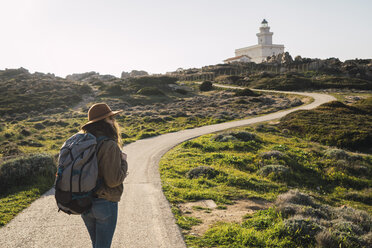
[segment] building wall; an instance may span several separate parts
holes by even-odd
[[[262,50],[260,45],[255,45],[255,46],[238,49],[235,50],[235,56],[247,55],[247,56],[251,57],[251,61],[257,63],[256,61],[260,59],[262,56]]]
[[[235,56],[247,55],[248,56],[252,58],[251,61],[257,63],[261,63],[266,57],[279,54],[284,52],[284,46],[282,45],[256,45],[254,46],[248,47],[235,50]]]

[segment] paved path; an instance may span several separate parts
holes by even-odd
[[[176,224],[169,205],[162,192],[158,166],[160,158],[169,150],[176,145],[184,141],[201,135],[226,129],[274,119],[282,117],[291,112],[301,109],[311,109],[331,100],[336,100],[332,96],[314,93],[296,93],[301,95],[312,96],[315,100],[311,104],[254,118],[218,124],[166,134],[155,137],[137,141],[124,147],[124,151],[128,154],[129,175],[125,182],[125,190],[119,206],[119,212],[118,223],[112,247],[143,248],[155,248],[159,247],[170,248],[182,248],[186,247],[179,229]],[[7,225],[0,229],[0,247],[14,248],[19,247],[35,248],[82,247],[90,247],[90,239],[80,216],[69,216],[63,213],[58,213],[54,198],[54,191],[50,190],[15,218]]]

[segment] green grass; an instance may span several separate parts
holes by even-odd
[[[6,194],[0,195],[0,228],[6,224],[25,208],[29,207],[32,202],[40,197],[44,193],[52,187],[54,180],[48,179],[44,177],[38,177],[32,185],[26,185],[22,186],[14,187],[8,190]]]
[[[340,102],[336,101],[324,104],[312,110],[302,110],[291,113],[282,118],[279,126],[283,129],[288,129],[290,133],[300,137],[325,144],[355,151],[367,152],[371,153],[372,141],[372,108],[371,97],[351,105],[346,105]]]
[[[334,152],[327,147],[285,134],[281,134],[275,127],[267,128],[257,127],[264,132],[256,132],[252,127],[235,129],[232,133],[247,132],[255,134],[257,138],[246,141],[232,138],[228,134],[223,142],[219,142],[219,138],[214,134],[205,135],[177,146],[166,154],[160,161],[160,171],[164,193],[174,208],[180,203],[208,199],[212,199],[219,205],[231,204],[234,200],[252,198],[262,198],[273,202],[278,196],[292,188],[297,188],[313,196],[319,203],[334,206],[346,205],[372,213],[371,195],[372,177],[372,156],[357,156],[346,153],[347,157],[340,158],[335,155],[342,153]],[[190,247],[294,247],[297,241],[287,234],[283,236],[283,218],[279,216],[273,216],[271,209],[259,218],[269,218],[272,224],[266,224],[265,220],[261,220],[260,224],[248,224],[220,223],[208,230],[204,236],[196,237],[185,233],[187,242]],[[187,176],[189,171],[200,166],[208,166],[217,171],[217,175],[213,174],[191,179]],[[262,169],[272,165],[280,165],[289,169],[289,173],[284,174],[279,172],[264,174],[260,173]],[[304,248],[307,241],[312,244],[308,247],[313,247],[315,240],[301,241]],[[270,225],[270,228],[257,229],[256,225]],[[175,219],[179,220],[185,216],[178,212]]]

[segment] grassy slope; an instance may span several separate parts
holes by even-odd
[[[297,111],[287,115],[281,119],[280,128],[287,129],[293,134],[314,141],[320,142],[324,144],[357,151],[372,152],[372,99],[371,97],[358,102],[351,106],[336,101],[324,104],[313,110],[309,110]]]
[[[181,228],[188,229],[199,220],[183,216],[175,205],[180,202],[194,201],[202,199],[213,199],[220,205],[229,204],[235,199],[254,197],[264,198],[272,201],[281,193],[291,188],[298,188],[308,193],[323,204],[340,205],[344,204],[372,212],[370,194],[370,188],[372,184],[372,157],[349,156],[347,160],[328,156],[326,147],[294,137],[275,133],[262,133],[258,132],[256,140],[244,142],[239,140],[224,142],[213,141],[214,134],[206,135],[191,141],[185,142],[166,154],[160,162],[160,168],[164,191],[167,198],[173,205],[173,211]],[[236,224],[223,224],[200,238],[188,235],[185,240],[191,245],[209,247],[215,245],[223,247],[226,232],[234,236],[234,228],[238,230],[235,235],[242,235],[242,240],[247,232],[255,232],[254,238],[261,239],[259,247],[266,247],[261,243],[266,239],[273,243],[282,242],[283,246],[277,247],[292,247],[295,241],[288,241],[285,237],[281,239],[275,235],[268,239],[266,233],[275,232],[269,228],[261,231],[245,229]],[[203,176],[199,178],[189,179],[187,175],[188,171],[199,166],[208,166],[217,170],[218,175],[214,177]],[[278,164],[289,168],[290,174],[271,173],[266,176],[261,175],[264,166]],[[269,211],[263,213],[264,218],[276,218],[275,227],[279,228],[284,219]],[[272,150],[281,151],[282,157],[263,158],[262,154]],[[235,247],[245,247],[244,242],[236,241],[235,237],[230,237],[231,242],[237,242]],[[242,128],[238,131],[252,131],[252,128]]]
[[[37,112],[41,112],[49,108],[66,108],[75,104],[82,100],[81,95],[90,92],[91,90],[89,86],[68,81],[64,79],[44,74],[36,75],[20,70],[10,70],[8,71],[0,71],[0,115],[8,114],[27,113],[31,111]]]

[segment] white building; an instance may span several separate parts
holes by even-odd
[[[284,45],[272,44],[272,40],[273,32],[270,32],[270,27],[268,26],[268,22],[264,19],[261,24],[260,32],[256,34],[258,38],[258,44],[252,46],[241,48],[235,50],[235,58],[241,56],[245,55],[249,57],[251,62],[260,63],[269,56],[276,55],[284,52]],[[224,60],[225,64],[225,61],[229,61],[229,59]]]
[[[251,62],[251,57],[250,57],[246,55],[240,55],[242,56],[238,56],[226,59],[226,60],[223,61],[226,63],[242,62]]]

